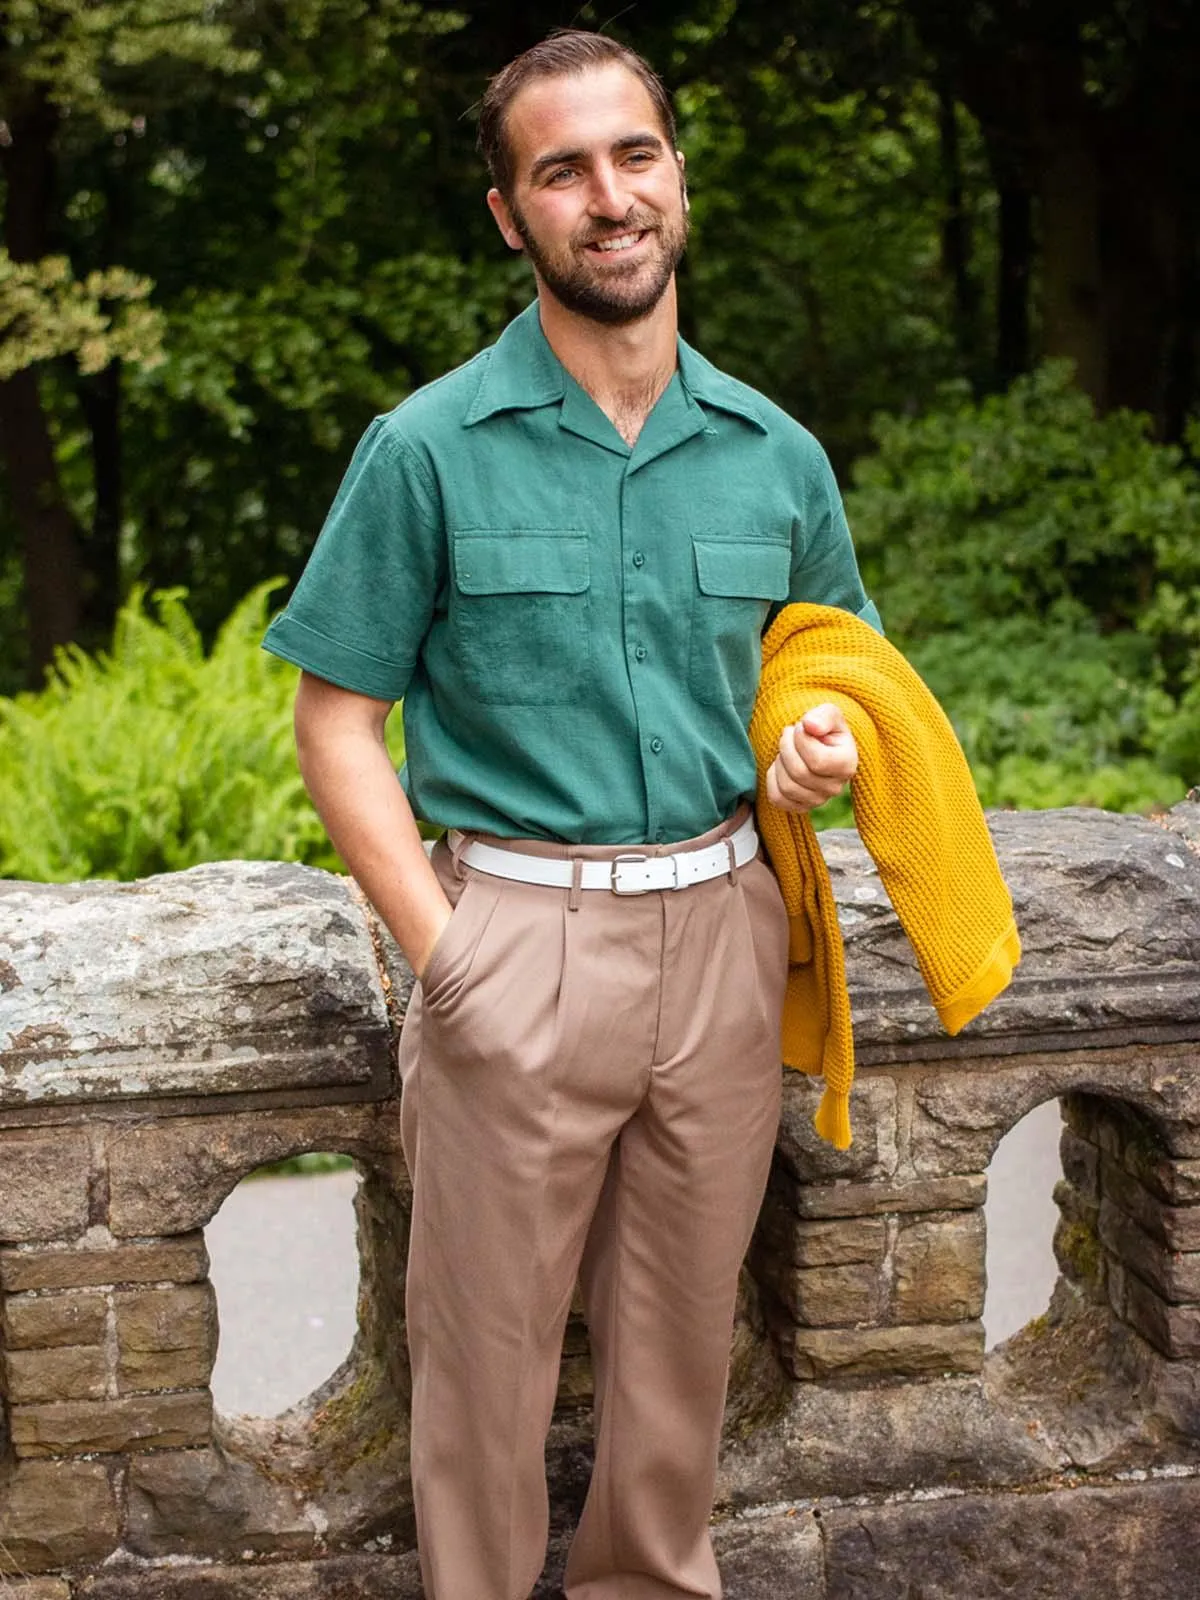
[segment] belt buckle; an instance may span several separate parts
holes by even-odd
[[[615,895],[636,896],[651,892],[648,886],[643,886],[630,888],[622,887],[619,882],[619,867],[624,864],[643,864],[651,858],[645,853],[628,852],[612,857],[610,872],[610,889]]]
[[[655,892],[660,888],[678,886],[678,869],[675,856],[659,857],[652,857],[646,853],[628,852],[615,856],[612,860],[610,874],[610,888],[613,893],[622,896],[637,896]],[[635,887],[624,887],[620,881],[619,868],[623,865],[643,865],[651,861],[671,863],[673,883],[660,885],[643,884]]]

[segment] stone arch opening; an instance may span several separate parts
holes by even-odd
[[[253,1169],[232,1189],[205,1229],[211,1280],[217,1293],[220,1337],[211,1383],[215,1407],[224,1415],[279,1416],[304,1400],[347,1362],[356,1337],[360,1274],[355,1202],[361,1176],[350,1158],[329,1152],[312,1152]]]
[[[1054,1245],[1063,1277],[1088,1301],[1106,1305],[1159,1355],[1174,1360],[1200,1358],[1200,1161],[1174,1156],[1153,1121],[1132,1106],[1093,1094],[1076,1092],[1062,1097],[1065,1125],[1062,1140],[1063,1177],[1055,1194],[1061,1214]]]
[[[986,1231],[986,1290],[982,1314],[987,1349],[994,1348],[1047,1310],[1060,1270],[1055,1253],[1055,1232],[1062,1218],[1054,1195],[1062,1173],[1060,1147],[1062,1120],[1059,1102],[1051,1098],[1028,1112],[1000,1139],[987,1169],[987,1196],[984,1208]]]
[[[324,1118],[324,1129],[275,1123],[273,1139],[228,1137],[205,1181],[206,1233],[211,1240],[213,1215],[265,1161],[278,1162],[313,1149],[352,1156],[348,1177],[356,1184],[347,1243],[357,1284],[350,1341],[334,1370],[318,1374],[317,1385],[277,1415],[235,1414],[218,1406],[205,1448],[155,1451],[133,1458],[128,1483],[129,1547],[136,1556],[160,1558],[184,1555],[240,1560],[248,1554],[313,1556],[363,1540],[379,1540],[381,1549],[410,1546],[414,1538],[408,1468],[408,1373],[404,1321],[403,1288],[410,1208],[407,1182],[371,1113],[354,1113],[351,1135],[344,1139],[328,1124],[341,1119],[337,1112]],[[291,1225],[301,1227],[305,1214],[292,1205]],[[215,1251],[211,1271],[220,1288],[221,1268]]]

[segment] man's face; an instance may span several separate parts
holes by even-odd
[[[508,200],[492,189],[487,201],[508,244],[527,252],[543,285],[568,309],[599,322],[620,325],[644,317],[658,304],[671,281],[687,239],[687,221],[681,157],[671,148],[647,89],[633,73],[616,63],[578,75],[536,79],[519,92],[508,109],[506,127],[512,159],[513,191]]]

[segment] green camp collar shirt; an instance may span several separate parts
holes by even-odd
[[[680,340],[677,370],[632,448],[552,353],[533,305],[512,322],[495,345],[374,421],[361,441],[287,610],[272,622],[264,643],[272,652],[339,686],[382,700],[402,700],[408,762],[400,775],[419,818],[457,828],[583,843],[675,842],[708,830],[755,792],[755,765],[746,732],[759,672],[761,631],[784,602],[801,599],[839,606],[879,621],[864,593],[832,471],[816,439],[757,392],[723,374]]]

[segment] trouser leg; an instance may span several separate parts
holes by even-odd
[[[406,1313],[412,1369],[412,1475],[426,1600],[526,1600],[544,1560],[547,1524],[544,1448],[556,1387],[563,1330],[579,1261],[614,1137],[643,1092],[656,1018],[657,930],[650,915],[617,938],[593,893],[577,913],[567,909],[566,894],[471,874],[408,1016],[401,1048],[404,1141],[414,1192]],[[436,860],[448,892],[457,893],[442,850]]]
[[[722,1592],[708,1533],[739,1271],[761,1202],[777,1128],[780,1096],[779,1030],[786,966],[786,923],[775,882],[765,865],[753,863],[738,874],[736,887],[720,880],[665,899],[660,1021],[648,1091],[614,1147],[600,1203],[589,1234],[582,1274],[597,1385],[595,1466],[588,1501],[568,1560],[567,1600],[659,1600],[687,1595],[717,1600]]]

